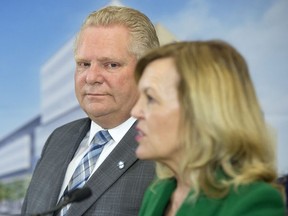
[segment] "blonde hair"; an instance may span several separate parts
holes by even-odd
[[[120,25],[128,28],[131,35],[130,45],[129,49],[131,53],[136,55],[138,60],[146,51],[159,46],[159,41],[157,36],[156,31],[152,23],[146,15],[137,10],[131,8],[125,7],[113,6],[109,6],[96,11],[91,13],[86,19],[82,25],[75,42],[75,47],[74,51],[76,54],[78,41],[82,31],[86,28],[90,26],[106,26]]]
[[[224,197],[232,185],[236,188],[240,185],[259,180],[267,182],[272,184],[277,177],[274,165],[274,146],[254,89],[245,60],[232,46],[222,41],[208,41],[181,42],[167,45],[151,51],[138,62],[135,75],[138,82],[146,66],[151,62],[157,59],[169,57],[173,58],[180,77],[178,88],[178,94],[181,111],[181,125],[179,137],[184,150],[183,158],[179,167],[179,171],[183,179],[187,180],[195,192],[193,199],[195,200],[201,191],[211,197]],[[170,169],[163,164],[157,163],[157,174],[160,179],[170,177],[174,175]]]

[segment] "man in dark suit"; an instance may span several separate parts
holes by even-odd
[[[80,105],[90,118],[81,119],[67,124],[56,129],[47,140],[27,191],[22,208],[22,215],[33,214],[46,211],[54,207],[68,190],[71,179],[78,165],[87,153],[96,133],[101,130],[107,130],[112,137],[104,147],[85,183],[92,191],[92,196],[80,203],[72,203],[66,213],[58,212],[58,215],[77,216],[83,215],[114,216],[118,215],[133,216],[137,215],[142,199],[144,191],[154,177],[154,167],[151,162],[137,160],[134,151],[137,145],[135,140],[136,130],[134,125],[135,119],[130,116],[130,112],[138,97],[137,87],[134,78],[134,70],[137,60],[148,50],[160,45],[153,24],[145,15],[138,11],[130,8],[110,6],[90,14],[83,24],[75,42],[75,59],[76,63],[75,80],[75,92]]]

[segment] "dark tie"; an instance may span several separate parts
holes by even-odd
[[[81,160],[72,176],[70,181],[64,193],[64,197],[65,196],[65,192],[68,192],[77,188],[80,188],[84,186],[91,174],[95,166],[97,160],[104,147],[105,144],[109,142],[112,138],[107,130],[102,130],[98,132],[97,132],[93,139],[88,151]],[[61,216],[65,216],[67,212],[70,207],[69,203],[67,206],[63,207],[60,213]]]

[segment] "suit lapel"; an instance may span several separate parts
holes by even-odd
[[[54,186],[49,189],[53,191],[49,194],[53,194],[53,198],[52,196],[49,204],[49,208],[53,208],[56,204],[58,201],[59,194],[62,186],[67,168],[75,153],[82,140],[88,131],[90,127],[90,120],[87,118],[75,127],[74,128],[70,128],[69,133],[68,131],[66,136],[64,133],[63,137],[57,144],[56,154],[59,154],[56,158],[54,154],[55,161],[54,159],[53,164],[54,162],[53,170],[50,171],[54,173],[53,175],[58,179],[52,180],[50,179]],[[63,155],[68,155],[64,157],[63,156]]]
[[[66,171],[68,165],[75,152],[81,141],[89,129],[90,125],[90,121],[87,117],[86,119],[78,120],[75,122],[70,123],[65,126],[59,128],[54,131],[47,140],[47,141],[43,149],[41,157],[38,162],[29,185],[29,189],[27,190],[26,211],[30,213],[37,213],[45,211],[52,208],[56,205],[60,191]]]
[[[76,203],[72,204],[69,210],[70,213],[73,213],[73,215],[83,215],[95,201],[100,198],[102,194],[124,174],[137,160],[135,153],[135,151],[137,144],[134,138],[136,134],[135,126],[132,126],[115,148],[100,166],[89,180],[86,185],[92,190],[92,196],[80,204]],[[121,170],[118,166],[119,161],[124,162],[124,166]]]

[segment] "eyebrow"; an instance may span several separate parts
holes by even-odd
[[[157,93],[154,88],[150,87],[145,87],[143,90],[144,93],[146,94],[150,92],[156,96],[157,94]]]
[[[143,90],[144,93],[147,93],[149,91],[150,87],[145,87]]]
[[[97,58],[97,61],[104,62],[110,61],[114,61],[121,62],[120,60],[116,58],[106,57],[100,57],[102,58]]]
[[[78,57],[80,56],[75,55],[74,59],[76,60],[74,61],[85,61],[85,59],[83,58]]]

